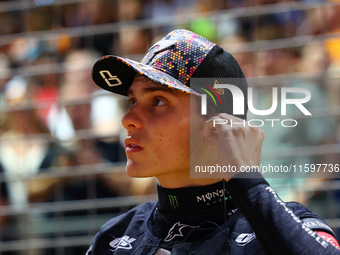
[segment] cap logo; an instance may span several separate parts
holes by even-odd
[[[99,72],[102,77],[109,87],[111,87],[118,86],[122,84],[121,80],[116,76],[114,76],[107,70],[103,70]],[[105,75],[106,73],[107,75],[107,76]]]
[[[215,82],[213,86],[213,89],[215,89],[219,95],[223,95],[224,93],[224,89],[222,88],[216,88],[215,85],[220,83],[216,80],[215,81]]]
[[[152,51],[153,51],[154,54],[171,46],[177,43],[177,41],[175,40],[163,40],[159,42],[158,42],[152,46],[150,47],[149,52]]]

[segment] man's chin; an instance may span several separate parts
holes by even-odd
[[[139,167],[135,164],[127,162],[126,169],[127,173],[130,177],[143,178],[150,177],[154,177],[146,170],[139,166]]]
[[[152,175],[148,175],[134,172],[132,173],[128,171],[127,172],[130,177],[137,178],[142,178],[155,177]]]

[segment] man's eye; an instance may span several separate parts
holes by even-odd
[[[156,98],[155,101],[155,105],[160,106],[161,105],[165,105],[166,104],[165,101],[159,98]]]
[[[136,103],[136,99],[129,99],[130,105],[130,107],[134,106]]]

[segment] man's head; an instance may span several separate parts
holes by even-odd
[[[156,176],[163,186],[171,187],[172,181],[176,182],[176,186],[186,186],[185,180],[190,178],[190,156],[194,155],[198,158],[208,155],[210,160],[212,154],[207,152],[211,149],[204,145],[204,139],[201,134],[203,123],[207,120],[199,112],[199,97],[202,91],[191,87],[192,78],[221,78],[232,81],[238,79],[239,83],[235,84],[246,94],[247,85],[242,71],[235,59],[218,46],[202,37],[185,30],[175,30],[151,47],[148,52],[140,63],[131,60],[113,56],[106,56],[96,62],[93,68],[92,75],[94,81],[101,87],[114,93],[129,96],[131,107],[122,120],[123,125],[127,131],[125,142],[127,157],[127,170],[130,176],[141,177]],[[221,103],[215,105],[214,113],[223,112],[232,113],[232,96],[229,90],[220,95],[210,84],[209,88],[212,101]],[[183,185],[179,184],[179,180],[183,180]],[[190,109],[196,109],[190,113]],[[240,118],[246,118],[243,114]],[[216,94],[218,98],[213,98]]]
[[[240,67],[232,55],[224,51],[221,47],[194,33],[189,31],[180,29],[171,32],[151,47],[140,63],[128,59],[115,56],[105,56],[96,62],[92,71],[92,77],[96,84],[107,90],[117,94],[126,95],[134,80],[135,74],[140,74],[157,83],[183,92],[198,96],[203,93],[210,93],[207,98],[213,102],[217,112],[224,112],[230,114],[233,112],[233,98],[231,92],[227,90],[222,94],[213,88],[214,84],[208,84],[206,92],[200,89],[196,89],[191,83],[193,78],[216,78],[217,80],[223,78],[223,83],[232,84],[240,88],[245,96],[247,95],[247,83]],[[246,114],[237,116],[246,119]],[[247,110],[246,99],[245,101],[245,114]]]

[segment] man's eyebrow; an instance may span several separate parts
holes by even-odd
[[[159,86],[149,87],[144,88],[143,91],[144,94],[150,93],[158,91],[163,91],[168,93],[175,94],[175,89],[173,89],[160,85]],[[134,94],[132,90],[130,88],[127,92],[127,95],[132,95]]]

